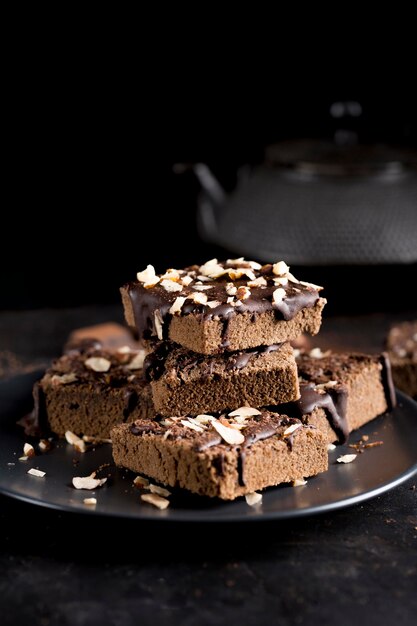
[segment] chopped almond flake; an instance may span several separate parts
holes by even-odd
[[[141,500],[150,504],[162,510],[166,509],[168,507],[170,503],[168,499],[161,497],[156,494],[152,493],[148,494],[145,494],[141,495]]]
[[[150,483],[149,486],[149,490],[153,493],[163,497],[168,497],[172,494],[171,493],[170,491],[164,488],[154,484]]]
[[[292,483],[293,487],[303,486],[307,484],[307,481],[304,479],[295,479]]]
[[[111,361],[102,357],[90,357],[84,362],[85,366],[94,371],[99,373],[106,372],[110,369],[111,365]]]
[[[149,485],[150,484],[148,479],[139,475],[135,477],[135,478],[133,481],[134,486],[136,487],[140,487],[147,488]]]
[[[286,296],[286,291],[282,288],[277,288],[273,293],[273,302],[276,304],[278,304],[282,302]]]
[[[93,490],[100,487],[106,483],[107,478],[98,479],[91,476],[85,477],[73,477],[72,482],[73,486],[77,489]]]
[[[181,419],[183,420],[180,420],[182,425],[198,432],[203,432],[204,430],[203,426],[197,424],[185,419]]]
[[[278,276],[282,276],[286,275],[289,271],[289,266],[283,261],[279,261],[273,265],[272,271],[273,273],[274,274]]]
[[[84,498],[83,501],[84,504],[88,506],[95,506],[97,503],[97,499],[95,498]]]
[[[77,376],[73,373],[69,373],[67,374],[59,375],[55,374],[51,377],[51,381],[52,385],[69,384],[74,382],[77,381]]]
[[[135,370],[142,369],[146,354],[145,350],[141,350],[136,354],[128,364],[126,364],[126,368],[130,370]]]
[[[34,476],[43,478],[46,474],[46,472],[34,468],[30,468],[27,473]]]
[[[249,281],[248,283],[248,287],[254,287],[265,286],[267,285],[267,281],[266,280],[262,275],[254,280]]]
[[[212,426],[225,441],[231,445],[238,445],[244,442],[245,438],[241,432],[236,430],[229,427],[224,426],[219,420],[212,422]]]
[[[154,314],[154,324],[158,339],[161,340],[163,339],[163,320],[160,311],[157,309]]]
[[[228,414],[229,417],[241,416],[248,417],[256,415],[261,415],[261,411],[255,408],[251,407],[243,406],[229,413]]]
[[[170,315],[178,314],[180,313],[183,305],[186,300],[186,297],[180,297],[177,297],[172,305],[169,310]]]
[[[159,282],[160,278],[156,276],[154,267],[152,265],[148,265],[144,271],[137,273],[137,280],[143,283],[145,288],[149,288],[155,286]]]
[[[171,292],[178,292],[182,291],[183,287],[183,285],[172,280],[165,279],[160,282],[160,284],[166,291]]]
[[[65,434],[65,438],[66,440],[69,444],[74,446],[79,452],[84,453],[86,452],[86,448],[85,443],[82,439],[75,434],[70,431],[66,431]]]
[[[261,494],[257,492],[253,492],[253,493],[246,494],[245,497],[246,501],[249,506],[254,506],[262,501],[262,494]]]
[[[353,462],[356,459],[357,455],[355,454],[348,454],[338,457],[337,462],[340,463],[345,463],[345,464]]]
[[[23,452],[26,457],[29,458],[34,457],[35,455],[35,451],[32,445],[28,443],[25,443],[23,448]]]
[[[290,435],[300,428],[301,428],[302,425],[300,424],[293,424],[286,428],[286,429],[283,434],[284,436],[288,436]]]

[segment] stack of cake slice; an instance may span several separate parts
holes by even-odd
[[[121,288],[127,322],[151,348],[143,366],[150,384],[156,416],[152,421],[145,419],[113,429],[112,436],[114,458],[117,464],[147,475],[165,484],[183,487],[196,493],[230,499],[270,485],[302,479],[327,469],[327,445],[322,433],[311,425],[277,411],[271,412],[260,408],[298,401],[300,393],[295,353],[289,342],[304,333],[317,334],[325,300],[319,296],[320,287],[298,281],[283,262],[263,266],[243,259],[235,259],[220,263],[215,260],[183,270],[170,270],[158,277],[151,266],[138,275],[138,280]]]
[[[68,431],[97,438],[112,438],[115,463],[169,486],[181,487],[202,495],[231,499],[278,483],[298,481],[326,470],[328,465],[327,445],[335,441],[345,441],[349,433],[390,408],[395,400],[390,382],[389,362],[382,356],[322,354],[318,349],[301,355],[289,345],[304,333],[315,335],[320,330],[322,310],[326,302],[319,294],[321,287],[297,280],[284,262],[264,265],[239,259],[219,263],[215,260],[183,270],[168,270],[164,275],[156,275],[151,265],[121,290],[126,319],[143,347],[132,345],[105,349],[96,343],[72,346],[67,354],[56,361],[37,386],[36,397],[40,414],[54,432],[62,436]]]

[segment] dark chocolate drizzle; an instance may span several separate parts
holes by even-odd
[[[242,351],[230,352],[210,356],[198,354],[184,349],[180,349],[176,357],[176,369],[181,379],[181,374],[199,365],[205,371],[201,374],[207,376],[212,375],[213,367],[216,361],[222,360],[225,364],[227,370],[239,370],[245,368],[252,358],[260,354],[265,354],[279,350],[283,344],[273,344],[269,346],[262,346]],[[145,376],[148,381],[157,381],[165,372],[165,367],[167,358],[174,346],[171,342],[162,342],[156,346],[154,351],[146,356],[143,367]]]
[[[396,405],[396,395],[392,377],[391,365],[389,357],[387,353],[383,352],[380,357],[380,362],[382,366],[381,376],[381,380],[383,385],[387,403],[388,411],[391,411]]]
[[[293,403],[296,416],[300,418],[304,415],[312,413],[315,408],[323,408],[331,426],[337,435],[340,443],[344,443],[348,440],[349,434],[349,426],[346,418],[347,398],[348,395],[347,388],[341,386],[334,388],[329,387],[325,393],[321,393],[315,389],[314,383],[308,383],[300,382],[300,398]]]
[[[229,346],[228,335],[229,320],[236,315],[248,312],[252,314],[251,321],[255,321],[257,314],[273,310],[277,319],[290,320],[301,310],[315,305],[319,297],[318,291],[291,281],[285,286],[286,296],[284,300],[275,304],[273,300],[273,293],[278,287],[273,282],[272,265],[268,265],[258,271],[254,271],[256,276],[264,276],[268,283],[265,287],[250,287],[251,295],[238,307],[232,306],[226,302],[228,295],[225,290],[226,285],[231,279],[227,276],[204,284],[211,287],[204,291],[210,301],[220,301],[220,306],[212,308],[187,299],[182,307],[181,316],[192,314],[197,315],[202,322],[215,318],[223,320],[222,342],[221,348],[225,349]],[[159,285],[146,289],[141,282],[129,282],[125,287],[130,298],[136,327],[141,338],[148,339],[157,335],[154,318],[157,310],[163,321],[163,340],[168,338],[169,323],[172,317],[169,310],[178,295],[186,296],[193,291],[195,280],[180,292],[169,292]],[[233,282],[236,287],[247,286],[249,279],[242,278]],[[236,267],[222,263],[224,267]]]

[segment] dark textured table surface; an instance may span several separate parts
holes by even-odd
[[[387,624],[415,625],[417,612],[417,478],[386,494],[359,506],[320,516],[279,523],[208,525],[149,524],[65,514],[0,497],[1,544],[0,565],[0,624],[89,625],[183,624],[188,625],[229,624],[236,620],[242,624],[365,624],[369,626]],[[120,312],[113,308],[0,313],[0,377],[27,370],[46,362],[58,353],[70,330],[83,325],[120,319]],[[396,320],[417,318],[417,311],[401,315],[327,319],[314,346],[380,351],[387,328]]]

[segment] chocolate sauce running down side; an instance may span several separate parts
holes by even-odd
[[[396,406],[396,397],[395,390],[393,382],[391,369],[391,365],[388,354],[385,352],[383,352],[380,357],[380,362],[382,366],[381,377],[382,382],[384,389],[385,394],[389,412]]]
[[[346,417],[347,397],[347,389],[343,388],[334,389],[330,387],[325,393],[321,393],[316,390],[314,383],[300,383],[300,399],[290,404],[294,407],[296,415],[301,418],[302,416],[313,412],[314,408],[323,408],[329,421],[331,426],[338,436],[339,442],[344,444],[347,440],[349,435],[349,428]]]

